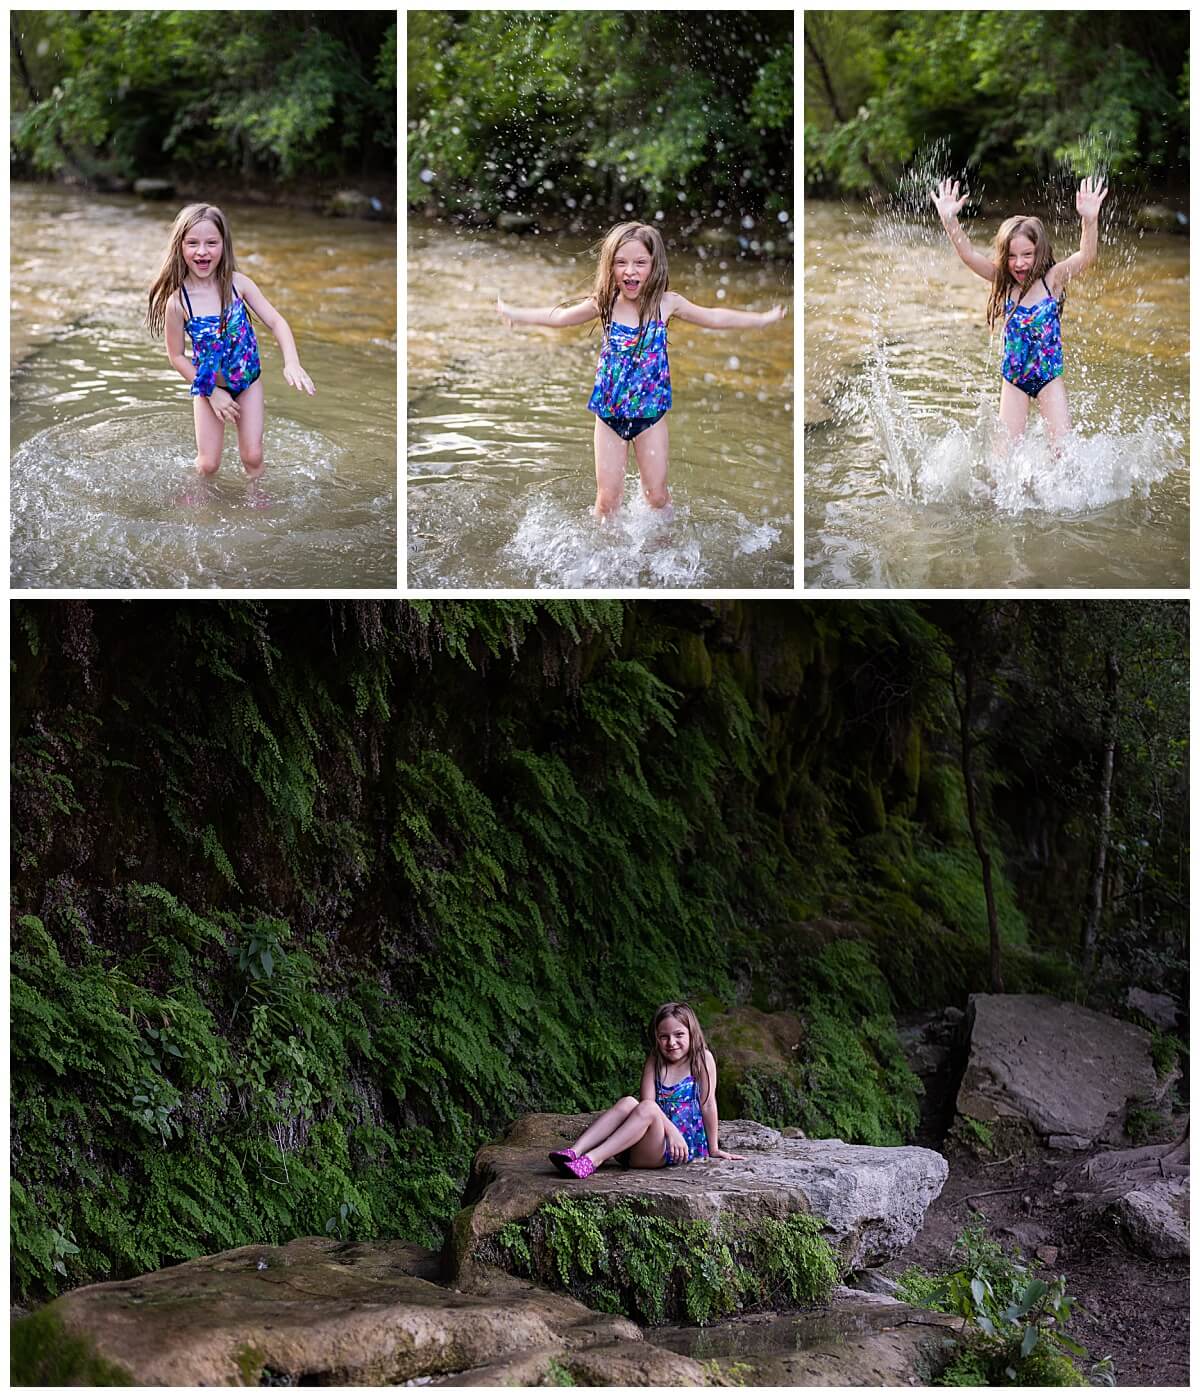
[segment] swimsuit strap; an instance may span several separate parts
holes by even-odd
[[[197,318],[196,317],[185,287],[182,283],[180,289],[187,307],[188,315],[189,320]]]

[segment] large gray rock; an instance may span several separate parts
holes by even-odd
[[[1156,993],[1137,987],[1131,987],[1127,993],[1126,1003],[1128,1007],[1142,1014],[1159,1028],[1168,1031],[1175,1028],[1178,1022],[1178,1005],[1173,996],[1165,993]]]
[[[530,1216],[543,1202],[563,1193],[598,1198],[612,1204],[631,1202],[672,1221],[711,1220],[728,1213],[749,1220],[805,1213],[821,1218],[826,1236],[840,1254],[842,1273],[883,1262],[898,1254],[921,1227],[927,1207],[940,1192],[949,1169],[938,1153],[917,1147],[881,1148],[788,1138],[755,1122],[723,1121],[720,1138],[727,1149],[747,1155],[742,1161],[708,1160],[673,1169],[643,1170],[604,1166],[584,1182],[562,1179],[548,1162],[547,1153],[576,1139],[592,1116],[530,1115],[517,1120],[502,1143],[485,1147],[477,1156],[467,1197],[476,1200],[455,1219],[451,1270],[464,1290],[486,1283],[491,1266],[481,1265],[478,1254],[483,1243],[507,1224]]]
[[[1075,1148],[1085,1148],[1089,1142],[1116,1143],[1122,1140],[1129,1105],[1157,1101],[1162,1093],[1150,1055],[1150,1036],[1145,1030],[1097,1012],[1047,996],[978,994],[971,997],[970,1053],[957,1101],[958,1114],[985,1121],[1024,1120],[1042,1137],[1075,1137]]]
[[[594,1313],[569,1297],[496,1272],[488,1295],[464,1295],[427,1280],[432,1255],[400,1242],[360,1244],[306,1237],[282,1247],[245,1247],[178,1265],[130,1281],[99,1284],[72,1291],[20,1324],[54,1317],[68,1333],[88,1339],[97,1356],[118,1366],[134,1386],[387,1385],[445,1380],[455,1385],[540,1384],[559,1368],[584,1381],[623,1385],[703,1384],[700,1365],[644,1342],[641,1330],[627,1318]]]

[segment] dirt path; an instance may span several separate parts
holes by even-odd
[[[971,1221],[984,1222],[990,1235],[1010,1249],[1018,1246],[1029,1261],[1038,1247],[1058,1248],[1052,1265],[1040,1268],[1043,1277],[1066,1273],[1069,1292],[1079,1299],[1070,1328],[1095,1360],[1111,1355],[1117,1386],[1187,1386],[1189,1371],[1189,1268],[1186,1261],[1147,1261],[1130,1255],[1115,1238],[1100,1238],[1077,1229],[1073,1213],[1053,1188],[1070,1159],[1060,1154],[1049,1159],[1015,1160],[989,1164],[949,1145],[950,1175],[939,1199],[929,1208],[924,1227],[899,1260],[884,1268],[894,1276],[911,1264],[930,1272],[951,1269],[953,1241]]]

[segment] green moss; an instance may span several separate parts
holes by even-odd
[[[802,1052],[805,1094],[801,1123],[809,1136],[840,1138],[850,1142],[878,1145],[900,1145],[910,1138],[918,1123],[922,1084],[909,1068],[898,1042],[889,991],[869,948],[859,941],[834,941],[801,967],[805,985],[801,1008],[808,1032]]]
[[[235,1352],[234,1360],[241,1376],[243,1386],[258,1386],[263,1375],[263,1371],[267,1356],[263,1351],[244,1344]]]
[[[483,1258],[572,1294],[591,1307],[618,1311],[654,1325],[682,1317],[696,1324],[744,1310],[824,1302],[840,1276],[834,1251],[821,1235],[821,1221],[807,1215],[749,1221],[724,1214],[718,1221],[675,1222],[628,1203],[560,1196],[548,1201],[520,1225],[521,1238],[515,1239],[510,1227],[488,1239],[481,1253]]]
[[[1182,1066],[1187,1050],[1186,1045],[1174,1034],[1153,1028],[1151,1032],[1151,1054],[1157,1077],[1161,1081],[1168,1077],[1178,1066]]]
[[[1126,1116],[1125,1131],[1134,1146],[1141,1146],[1163,1138],[1170,1131],[1170,1122],[1162,1113],[1146,1107],[1132,1106]]]
[[[101,1357],[88,1337],[68,1331],[51,1306],[12,1322],[10,1329],[10,1380],[13,1386],[75,1386],[135,1386],[133,1376],[119,1365]]]
[[[749,1119],[777,1128],[800,1125],[806,1117],[806,1104],[800,1069],[785,1070],[751,1066],[733,1073],[726,1072],[719,1080],[719,1093],[723,1099],[722,1113],[729,1118]]]

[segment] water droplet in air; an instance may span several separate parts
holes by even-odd
[[[431,183],[435,177],[435,172],[429,168],[425,168],[420,173],[420,179],[427,184]]]

